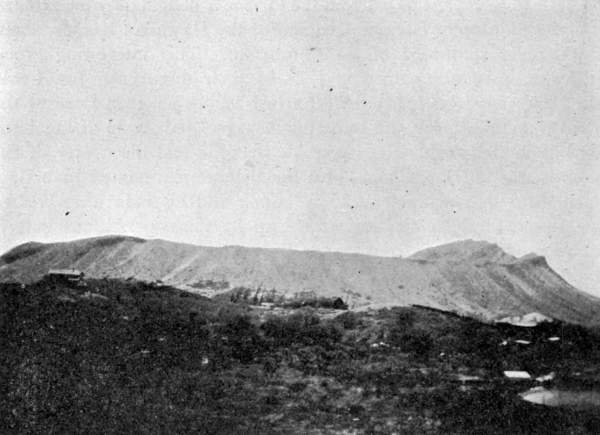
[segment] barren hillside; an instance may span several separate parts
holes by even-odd
[[[159,280],[177,287],[208,294],[224,292],[237,287],[272,291],[290,298],[301,292],[313,292],[318,295],[343,297],[352,308],[419,304],[489,319],[494,319],[536,311],[552,317],[579,323],[600,324],[600,300],[573,287],[552,270],[543,257],[532,254],[519,258],[509,255],[496,245],[478,241],[463,241],[426,249],[407,258],[370,256],[357,254],[237,247],[204,247],[158,240],[150,240],[121,236],[107,236],[69,242],[47,244],[31,242],[16,247],[0,257],[0,281],[17,281],[28,283],[38,280],[51,268],[78,268],[91,277],[131,278],[149,281]]]

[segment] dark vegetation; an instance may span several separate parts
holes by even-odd
[[[258,305],[265,302],[272,303],[283,301],[283,297],[274,290],[267,291],[260,288],[257,289],[239,286],[215,296],[215,299],[221,301],[227,301],[235,303],[240,303],[254,305]]]
[[[254,305],[260,305],[264,303],[269,303],[280,307],[296,309],[305,307],[320,308],[326,308],[344,310],[348,310],[348,305],[339,297],[328,297],[318,296],[313,292],[299,292],[294,294],[292,298],[287,298],[274,290],[255,289],[246,287],[236,287],[228,291],[223,292],[215,296],[215,300]],[[206,287],[195,287],[197,288],[207,288]],[[226,288],[226,286],[218,289]]]
[[[296,299],[282,303],[281,305],[286,308],[300,308],[305,307],[322,308],[326,308],[340,310],[348,310],[348,305],[339,297],[310,297],[312,298],[300,299]]]
[[[194,283],[189,286],[193,287],[191,288],[202,289],[223,290],[229,288],[229,282],[222,280],[215,280],[207,279],[205,280],[201,280]]]
[[[532,328],[484,324],[477,321],[417,307],[389,309],[362,313],[310,307],[264,311],[250,305],[216,301],[167,287],[112,280],[88,280],[86,288],[69,288],[43,282],[23,288],[17,284],[3,284],[0,292],[2,352],[0,356],[0,433],[329,433],[349,431],[360,433],[597,433],[600,419],[596,411],[541,407],[521,401],[517,394],[531,385],[505,382],[501,370],[522,369],[536,375],[557,371],[557,384],[573,384],[572,372],[581,372],[578,383],[581,388],[596,387],[597,373],[593,370],[600,356],[600,337],[596,331],[556,322]],[[478,374],[486,382],[466,387],[455,380],[458,373]],[[515,339],[531,340],[529,347],[514,344]],[[560,336],[560,342],[548,342],[550,336]]]

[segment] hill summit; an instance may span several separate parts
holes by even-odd
[[[488,263],[508,263],[513,262],[517,259],[503,251],[498,245],[484,241],[464,240],[424,249],[410,256],[409,259],[432,261],[462,262],[467,261],[479,264]]]
[[[573,287],[551,268],[544,257],[532,254],[517,258],[505,252],[497,245],[483,241],[466,240],[425,249],[405,258],[372,256],[359,254],[242,247],[238,246],[206,247],[154,239],[150,240],[126,236],[105,236],[67,242],[47,244],[32,242],[17,246],[0,257],[0,281],[35,282],[52,268],[73,268],[83,271],[88,277],[101,278],[105,277],[163,282],[179,288],[211,296],[241,288],[250,290],[255,294],[276,294],[284,298],[293,298],[308,295],[343,298],[352,309],[416,304],[490,320],[536,312],[554,318],[576,323],[600,324],[600,300]]]

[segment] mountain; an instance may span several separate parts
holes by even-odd
[[[47,244],[32,242],[17,246],[0,257],[0,282],[16,281],[30,283],[39,279],[51,268],[76,268],[90,277],[131,278],[148,281],[161,281],[172,286],[210,295],[226,292],[237,287],[253,289],[259,293],[272,292],[291,298],[309,294],[329,297],[340,296],[353,308],[418,304],[490,320],[536,312],[554,318],[581,324],[600,324],[600,299],[576,289],[550,268],[544,257],[532,254],[519,258],[509,255],[496,245],[487,242],[467,240],[426,249],[405,258],[371,256],[358,254],[241,247],[237,246],[209,247],[124,236],[107,236],[67,242]]]

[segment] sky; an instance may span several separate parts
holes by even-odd
[[[355,252],[389,256],[408,255],[422,248],[461,239],[488,240],[517,256],[532,252],[546,256],[551,266],[573,285],[600,296],[600,3],[593,1],[313,1],[304,3],[277,1],[3,1],[0,8],[0,252],[27,241],[60,241],[107,234],[125,234],[205,245],[237,245]]]

